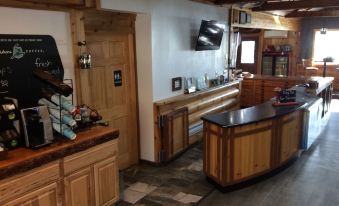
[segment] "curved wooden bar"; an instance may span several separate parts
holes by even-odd
[[[216,183],[222,187],[226,187],[241,183],[263,175],[282,167],[290,162],[298,156],[302,137],[303,119],[303,109],[308,106],[312,105],[319,98],[297,91],[297,101],[301,103],[297,106],[287,107],[272,107],[273,100],[263,104],[248,108],[231,112],[226,112],[214,115],[208,115],[203,117],[204,123],[203,135],[204,147],[203,161],[205,174]]]

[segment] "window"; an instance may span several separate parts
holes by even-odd
[[[254,64],[255,62],[255,41],[242,41],[241,48],[241,63],[244,64]]]
[[[315,63],[319,63],[323,61],[324,58],[328,57],[332,57],[334,60],[334,62],[339,63],[339,30],[328,30],[325,34],[321,34],[320,30],[319,30],[315,32],[314,46],[313,51],[313,59]]]

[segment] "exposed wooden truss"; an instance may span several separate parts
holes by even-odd
[[[301,0],[297,1],[285,1],[271,2],[267,1],[259,7],[253,8],[253,11],[265,11],[284,10],[298,9],[311,8],[328,8],[339,7],[339,0]]]
[[[328,17],[339,16],[339,0],[193,0],[197,1],[217,5],[231,5],[236,4],[241,7],[246,4],[250,4],[253,11],[261,11],[273,13],[277,15],[282,15],[286,17],[292,18],[309,17]]]
[[[284,17],[289,18],[294,18],[311,17],[330,17],[339,16],[339,8],[337,9],[327,9],[316,11],[302,11],[296,10],[292,12],[291,12]]]

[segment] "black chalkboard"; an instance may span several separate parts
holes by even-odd
[[[48,35],[4,35],[0,34],[0,96],[5,97],[12,97],[18,99],[19,108],[24,108],[36,106],[38,101],[42,97],[41,90],[44,86],[42,82],[36,78],[32,74],[35,69],[40,69],[47,71],[58,79],[62,80],[64,77],[64,71],[57,47],[54,38]]]
[[[296,101],[296,90],[287,90],[283,89],[285,90],[281,90],[280,94],[279,99],[281,103],[294,102]]]

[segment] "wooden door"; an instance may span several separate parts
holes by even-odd
[[[129,28],[134,21],[131,17],[122,15],[118,16],[114,16],[111,12],[86,11],[84,15],[85,19],[85,33],[87,44],[87,50],[92,56],[92,68],[87,71],[82,71],[81,78],[82,101],[85,103],[98,110],[105,120],[109,120],[111,126],[119,130],[118,146],[119,150],[118,163],[120,169],[124,169],[139,162],[139,151],[137,123],[136,73],[134,59],[134,33],[129,29],[119,28],[126,24]],[[114,81],[117,75],[123,78],[121,82]]]
[[[258,68],[258,61],[259,55],[258,57],[259,45],[259,33],[257,34],[247,34],[241,33],[241,43],[238,49],[237,62],[237,68],[241,69],[245,72],[249,72],[253,74],[257,74]]]
[[[117,168],[116,159],[117,158],[113,157],[106,160],[100,162],[94,165],[94,178],[95,186],[96,206],[106,206],[113,205],[113,203],[117,202],[119,198],[119,177]]]
[[[179,109],[169,113],[163,116],[163,125],[162,130],[163,146],[162,148],[163,152],[163,156],[162,160],[167,161],[174,157],[176,155],[185,150],[188,146],[188,111],[187,106],[183,108]]]
[[[66,205],[69,206],[92,206],[94,203],[93,179],[92,177],[91,168],[89,167],[84,169],[65,177],[64,181],[65,185],[65,193]]]
[[[50,206],[54,206],[61,205],[57,202],[59,201],[57,183],[53,183],[49,185],[36,190],[25,195],[17,198],[16,199],[5,204],[2,206]]]

